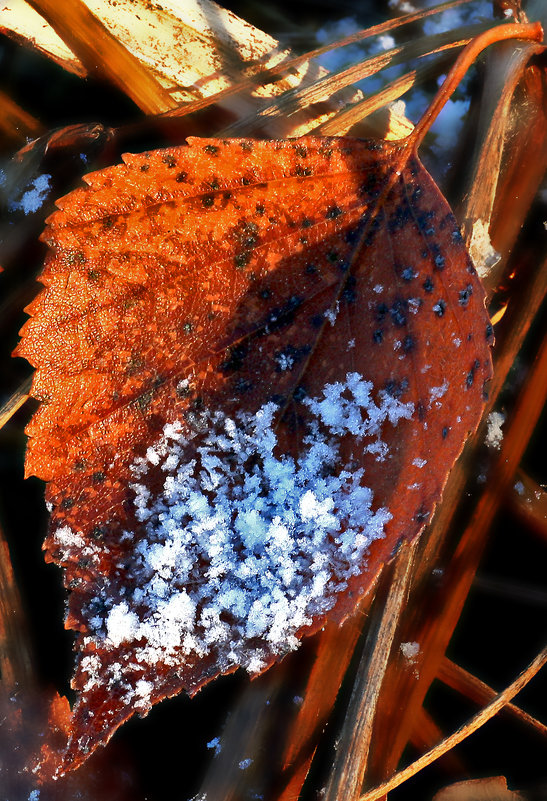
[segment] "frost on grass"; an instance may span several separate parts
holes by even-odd
[[[205,412],[193,431],[178,421],[165,426],[160,440],[133,464],[135,513],[146,534],[135,537],[132,560],[122,596],[118,586],[104,587],[101,614],[89,614],[92,637],[102,649],[130,646],[134,659],[144,667],[161,662],[176,665],[186,657],[201,658],[213,652],[221,672],[240,664],[252,674],[260,672],[269,654],[281,655],[297,647],[300,631],[311,625],[313,618],[330,610],[351,576],[361,573],[370,543],[384,536],[384,526],[392,517],[387,508],[373,508],[373,492],[365,486],[364,469],[342,463],[339,441],[350,434],[356,453],[368,452],[381,461],[388,455],[388,447],[381,439],[381,426],[412,418],[414,404],[401,402],[383,391],[373,394],[373,385],[357,373],[348,373],[345,381],[325,385],[321,396],[304,399],[310,421],[298,457],[278,453],[275,425],[279,407],[268,402],[254,414],[241,412],[230,418],[221,411]],[[164,477],[162,491],[153,498],[146,484],[149,471],[159,469]],[[147,709],[151,689],[144,685],[132,690],[132,701],[138,708]],[[81,669],[88,674],[87,684],[92,687],[97,667],[82,660]],[[62,529],[56,539],[68,545],[77,537]]]

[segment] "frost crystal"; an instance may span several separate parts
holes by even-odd
[[[340,440],[350,434],[356,455],[367,451],[381,460],[390,452],[380,437],[383,424],[396,425],[400,419],[410,419],[415,409],[382,391],[373,395],[373,385],[357,373],[348,373],[345,382],[326,384],[320,397],[303,399],[311,418],[297,457],[277,452],[276,418],[278,406],[268,402],[254,414],[240,412],[231,418],[220,411],[203,413],[206,425],[193,432],[175,421],[164,427],[163,436],[133,465],[135,514],[146,532],[136,542],[122,595],[113,585],[102,593],[102,613],[90,615],[93,637],[101,647],[114,648],[130,642],[135,660],[144,666],[162,662],[175,665],[185,656],[202,657],[213,651],[220,671],[241,664],[251,673],[261,672],[270,653],[280,655],[298,646],[297,632],[311,625],[313,618],[330,610],[351,576],[361,573],[370,542],[384,536],[384,526],[392,517],[387,508],[372,509],[373,493],[364,484],[364,470],[351,465],[353,452],[342,462]],[[147,472],[160,470],[164,476],[162,491],[153,497],[147,486]],[[146,707],[152,689],[141,681],[133,692],[135,704]],[[93,683],[95,665],[81,663]],[[63,528],[56,536],[60,541],[71,539]]]

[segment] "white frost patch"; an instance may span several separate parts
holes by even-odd
[[[28,797],[28,801],[39,801],[40,795],[40,790],[36,789],[31,791]]]
[[[446,393],[449,387],[449,384],[447,380],[445,380],[442,385],[435,387],[431,387],[429,391],[429,403],[430,405],[435,401],[443,397]]]
[[[144,668],[159,661],[176,666],[183,655],[197,659],[212,652],[221,672],[239,664],[252,673],[261,672],[271,654],[282,655],[298,646],[297,632],[311,625],[313,619],[331,609],[350,578],[361,573],[370,544],[383,535],[391,514],[387,508],[373,509],[373,494],[364,484],[364,468],[355,468],[354,456],[367,451],[382,460],[390,451],[381,438],[382,427],[413,417],[414,405],[397,400],[384,391],[374,393],[372,384],[357,373],[348,373],[345,381],[325,385],[322,395],[302,401],[309,409],[309,426],[299,445],[298,457],[278,453],[276,425],[279,407],[268,402],[254,414],[239,412],[232,418],[221,412],[203,412],[199,425],[184,431],[179,423],[170,423],[150,453],[133,463],[135,515],[146,531],[133,548],[123,586],[115,579],[101,591],[101,611],[90,609],[93,642],[109,649],[131,644],[133,660]],[[147,486],[148,472],[164,476],[162,489],[153,497]],[[142,683],[133,692],[132,701],[141,707],[149,701],[149,688]],[[340,440],[350,434],[355,450],[341,457]],[[81,664],[91,683],[96,673],[95,664]]]
[[[413,460],[412,465],[417,467],[421,469],[427,464],[427,460],[421,459],[422,458],[417,458]]]
[[[524,495],[525,491],[525,489],[524,485],[521,481],[517,481],[514,486],[515,491],[520,495]]]
[[[57,544],[64,547],[82,549],[85,545],[85,541],[82,535],[72,531],[69,526],[64,526],[57,529],[54,534],[54,539]]]
[[[351,349],[355,348],[356,342],[355,344],[355,339],[352,339],[348,341],[347,350],[351,350]]]
[[[505,421],[505,415],[501,412],[492,411],[487,418],[487,432],[485,440],[485,443],[488,447],[499,450],[503,439],[503,435],[502,426]]]
[[[412,641],[407,642],[402,642],[400,645],[400,649],[404,657],[410,662],[414,662],[420,651],[420,646],[418,642]]]
[[[133,640],[139,629],[139,620],[136,614],[130,610],[126,602],[122,602],[111,609],[106,620],[107,639],[113,645],[117,646],[126,641]]]
[[[219,737],[215,737],[210,741],[208,742],[206,747],[211,750],[214,750],[214,756],[218,756],[222,749],[221,743]]]
[[[380,294],[382,293],[384,289],[383,285],[379,284],[377,284],[373,287],[373,291],[378,294]]]
[[[241,760],[238,765],[240,770],[246,770],[252,765],[253,761],[251,758],[246,758],[248,759]]]
[[[9,206],[10,210],[22,210],[27,215],[35,212],[41,207],[48,195],[50,188],[50,181],[52,176],[48,174],[41,174],[35,178],[28,189],[23,194],[19,200],[10,202]]]
[[[339,310],[339,301],[336,301],[335,306],[332,308],[324,312],[325,318],[330,322],[331,326],[334,326]]]
[[[277,363],[278,367],[280,371],[286,371],[291,369],[294,365],[294,358],[290,354],[282,352],[277,355],[275,359]]]

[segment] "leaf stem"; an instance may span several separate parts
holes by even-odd
[[[543,30],[540,22],[526,24],[514,23],[493,27],[478,36],[470,42],[460,54],[430,105],[408,138],[409,144],[416,150],[447,101],[458,85],[471,65],[482,51],[491,44],[512,39],[522,39],[539,42],[543,41]]]

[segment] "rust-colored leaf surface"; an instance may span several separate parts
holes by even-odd
[[[45,547],[47,558],[62,566],[70,597],[66,625],[77,632],[76,702],[67,747],[44,771],[59,774],[77,765],[131,715],[183,690],[191,694],[217,675],[243,667],[252,675],[260,673],[329,620],[347,617],[402,540],[414,537],[429,519],[467,434],[476,427],[483,407],[484,382],[491,376],[489,324],[482,290],[449,207],[409,144],[308,137],[290,141],[191,139],[184,146],[125,157],[123,164],[86,176],[87,185],[60,200],[43,237],[52,249],[40,280],[46,287],[31,305],[18,352],[36,367],[32,393],[43,402],[28,428],[27,472],[47,480],[52,523]]]

